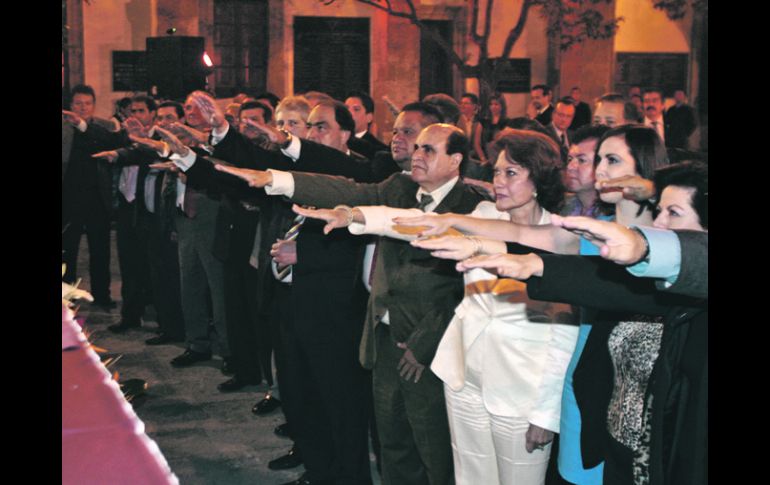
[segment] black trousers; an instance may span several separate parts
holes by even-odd
[[[256,383],[262,382],[263,377],[267,380],[268,384],[272,384],[271,362],[271,347],[270,342],[260,338],[260,319],[259,310],[260,304],[258,290],[258,271],[245,261],[235,261],[231,259],[224,263],[224,297],[225,301],[227,333],[235,375],[239,378]]]
[[[367,373],[358,362],[358,350],[363,322],[363,315],[351,300],[350,275],[334,276],[325,273],[322,277],[318,275],[296,277],[292,287],[292,306],[294,314],[291,323],[283,331],[286,368],[281,383],[281,393],[285,400],[284,408],[310,480],[329,480],[336,484],[371,484],[371,476],[368,455],[368,426],[371,395],[367,387]]]
[[[66,265],[66,271],[63,278],[65,282],[71,283],[77,280],[77,264],[80,241],[83,233],[87,236],[89,255],[90,293],[97,300],[110,300],[110,208],[105,207],[97,190],[78,193],[76,201],[63,201],[62,216],[62,260]]]
[[[122,303],[121,308],[121,316],[128,321],[137,321],[143,316],[145,304],[150,303],[151,288],[146,239],[142,238],[137,226],[137,200],[128,203],[120,193],[116,221],[117,251],[122,283],[121,292]]]
[[[145,240],[147,245],[147,256],[150,281],[160,331],[174,339],[183,340],[185,336],[183,315],[181,306],[180,279],[178,251],[178,245],[176,239],[172,239],[170,232],[164,229],[157,213],[141,212],[138,217],[137,228],[140,239]]]

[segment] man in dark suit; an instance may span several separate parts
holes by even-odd
[[[581,89],[577,86],[572,88],[570,96],[575,102],[575,115],[569,127],[573,131],[583,126],[591,124],[592,118],[591,108],[587,103],[581,100],[582,94]]]
[[[355,132],[349,141],[348,144],[352,150],[364,155],[367,159],[371,160],[378,151],[387,151],[389,147],[376,138],[369,130],[373,121],[374,109],[374,103],[371,97],[367,94],[363,92],[353,92],[346,98],[345,103],[351,114],[355,123]]]
[[[463,296],[463,281],[450,262],[437,259],[405,242],[381,238],[360,350],[360,360],[364,367],[373,369],[375,410],[382,448],[383,484],[451,483],[453,475],[451,448],[442,383],[428,368],[433,355],[456,306]],[[340,203],[356,206],[381,205],[404,208],[416,207],[437,212],[470,213],[483,197],[459,181],[460,167],[468,152],[468,141],[462,130],[452,125],[437,124],[426,127],[418,137],[408,173],[398,173],[377,184],[357,184],[348,180],[304,173],[254,172],[247,176],[252,186],[266,186],[269,194],[290,196],[295,202],[329,209]],[[225,167],[223,171],[245,174]]]
[[[63,281],[74,282],[77,277],[77,264],[79,245],[83,232],[87,234],[89,250],[90,291],[94,298],[94,304],[109,309],[115,306],[110,295],[110,223],[112,207],[112,166],[104,161],[94,161],[91,156],[95,153],[127,145],[128,141],[123,135],[111,131],[93,117],[95,98],[94,90],[90,86],[78,85],[71,90],[71,111],[62,111],[62,259],[66,266],[66,272],[63,277]]]
[[[552,91],[550,87],[543,84],[532,86],[531,91],[531,103],[536,112],[535,120],[542,124],[544,126],[548,126],[552,120],[552,115],[554,108],[551,103]]]
[[[132,252],[139,252],[145,257],[153,302],[156,308],[160,335],[146,340],[148,346],[184,341],[184,325],[181,306],[179,265],[176,232],[173,222],[175,212],[176,175],[149,168],[149,164],[165,160],[157,152],[135,145],[130,147],[98,153],[94,155],[124,168],[134,168],[136,172],[132,204],[134,213],[124,214],[125,231],[129,231],[132,235],[129,241],[134,245],[128,248]],[[156,125],[167,128],[170,124],[184,120],[184,111],[181,104],[174,102],[164,102],[157,107]],[[136,268],[130,267],[131,273],[122,270],[123,285],[127,279],[138,274]],[[131,327],[126,325],[125,312],[123,324],[110,327],[112,331],[121,331]],[[130,308],[124,296],[123,313]],[[142,99],[138,106],[149,107]],[[158,136],[154,134],[153,139],[159,140]],[[134,266],[142,263],[134,261]],[[129,203],[123,198],[124,205]]]
[[[147,246],[147,239],[141,238],[138,229],[138,217],[143,200],[145,176],[149,172],[146,167],[122,164],[118,185],[118,205],[116,221],[116,238],[119,264],[121,276],[121,322],[108,328],[111,332],[120,333],[132,328],[140,328],[145,306],[151,294]],[[137,128],[144,133],[154,125],[157,109],[155,101],[148,96],[140,95],[132,98],[130,106],[131,118],[138,123]]]
[[[574,100],[568,96],[560,99],[557,103],[552,116],[552,122],[545,127],[551,136],[559,145],[562,158],[562,163],[565,167],[573,133],[569,128],[575,115],[575,107]]]
[[[664,113],[664,101],[662,89],[652,88],[645,90],[643,97],[644,119],[643,121],[644,125],[653,128],[658,134],[663,142],[668,146],[669,129],[666,125]]]

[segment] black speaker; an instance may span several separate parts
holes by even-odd
[[[148,85],[148,92],[158,97],[183,101],[186,96],[192,91],[206,88],[206,70],[203,63],[204,37],[180,36],[169,36],[167,37],[148,37],[146,41]]]

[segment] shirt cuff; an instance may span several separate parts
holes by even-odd
[[[294,194],[295,187],[293,175],[289,172],[279,171],[280,170],[267,169],[272,174],[273,180],[271,185],[265,186],[265,192],[269,195],[283,195],[291,198]]]
[[[220,131],[216,128],[212,130],[210,137],[210,145],[214,146],[220,143],[225,137],[229,131],[230,126],[227,122],[224,127]]]
[[[364,218],[364,223],[360,223],[352,222],[348,228],[350,233],[355,235],[368,234],[372,234],[389,237],[402,240],[411,240],[416,238],[416,234],[406,234],[400,233],[394,230],[393,218],[415,216],[424,214],[418,209],[397,209],[384,206],[358,206],[357,209],[360,210]]]
[[[285,149],[281,149],[282,153],[293,160],[293,161],[297,161],[300,156],[301,146],[300,138],[296,136],[292,136],[289,145]]]
[[[675,282],[679,274],[681,262],[681,248],[679,240],[675,232],[669,230],[657,229],[649,227],[637,227],[646,237],[649,247],[649,262],[640,262],[627,268],[630,273],[638,277],[647,277],[664,279],[668,286]]]
[[[175,153],[171,154],[169,158],[173,161],[175,165],[185,172],[194,164],[197,158],[196,154],[193,150],[189,150],[189,153],[183,157]]]
[[[164,149],[161,151],[156,151],[156,152],[160,158],[165,159],[170,157],[171,153],[170,154],[170,149],[167,143],[163,143]]]
[[[85,132],[86,131],[88,126],[85,120],[81,119],[79,123],[75,127],[78,131],[83,132]]]

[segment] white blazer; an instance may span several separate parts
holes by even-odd
[[[525,284],[508,279],[497,279],[495,275],[482,269],[476,269],[465,273],[466,295],[457,309],[439,345],[430,369],[454,392],[464,388],[467,367],[473,369],[482,379],[482,398],[487,411],[496,415],[525,418],[532,424],[558,433],[562,389],[566,370],[575,347],[578,331],[578,326],[548,323],[554,321],[568,321],[569,305],[528,300]],[[509,219],[508,214],[497,211],[492,202],[482,202],[473,213],[474,217]],[[551,215],[545,210],[539,224],[549,224]]]

